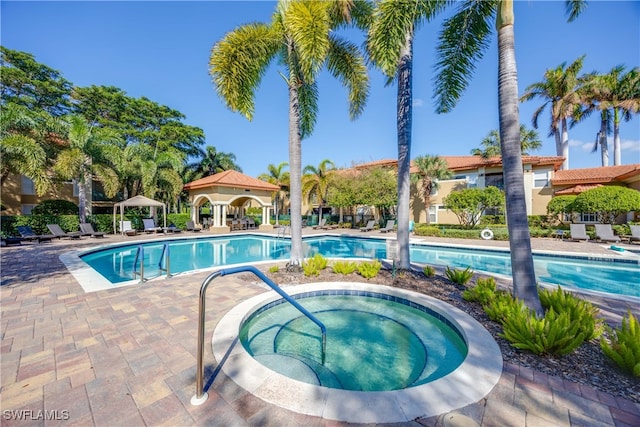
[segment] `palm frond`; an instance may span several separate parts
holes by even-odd
[[[309,84],[309,82],[298,87],[298,105],[300,116],[300,124],[301,138],[303,139],[312,134],[314,126],[317,120],[319,91],[316,82]]]
[[[586,9],[588,5],[586,1],[582,0],[565,0],[565,10],[568,17],[568,22],[572,22]]]
[[[247,119],[251,120],[254,112],[254,94],[269,64],[281,47],[283,36],[276,29],[265,24],[255,23],[240,27],[226,34],[212,49],[209,64],[209,71],[218,94],[225,102],[228,108],[244,115]]]
[[[484,52],[489,45],[489,37],[492,32],[492,22],[495,15],[497,2],[493,0],[466,0],[455,15],[445,21],[444,27],[439,36],[439,43],[437,49],[439,59],[436,64],[435,92],[437,111],[439,113],[447,112],[454,108],[458,100],[466,88],[475,68],[475,63],[483,56]]]
[[[330,73],[339,80],[342,84],[348,88],[349,94],[349,107],[350,117],[352,120],[361,114],[365,106],[369,91],[369,80],[366,65],[364,59],[356,45],[350,42],[331,35],[329,39],[331,47],[328,52],[327,61],[327,67]]]

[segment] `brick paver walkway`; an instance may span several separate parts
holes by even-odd
[[[286,425],[327,426],[342,425],[334,421],[300,415],[265,403],[237,386],[222,374],[212,377],[216,365],[209,345],[205,346],[206,379],[210,381],[208,401],[197,408],[188,402],[195,391],[195,360],[198,290],[207,273],[184,275],[137,285],[86,294],[57,257],[63,252],[103,242],[86,238],[79,242],[59,241],[2,248],[0,300],[1,308],[1,426],[201,426]],[[483,400],[445,416],[416,420],[414,425],[457,425],[470,420],[484,426],[640,426],[640,404],[507,363],[499,383]],[[214,280],[209,290],[206,329],[208,338],[221,317],[238,302],[265,291],[261,287],[229,277]],[[598,303],[614,323],[630,305],[623,301],[602,299]],[[548,245],[565,250],[561,245],[572,245],[572,251],[600,251],[595,244],[558,242],[543,238],[533,247]],[[124,238],[109,235],[104,242],[115,242]]]

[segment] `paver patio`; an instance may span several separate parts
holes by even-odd
[[[151,281],[144,284],[86,293],[57,257],[63,252],[133,238],[110,236],[103,240],[60,241],[1,248],[1,389],[2,426],[126,426],[211,426],[274,425],[337,426],[343,423],[294,413],[265,403],[239,387],[221,373],[213,377],[216,364],[209,344],[205,346],[205,381],[215,380],[208,387],[209,399],[202,406],[192,406],[189,401],[195,390],[197,298],[200,285],[208,273],[204,272]],[[640,404],[506,362],[500,381],[483,400],[447,415],[418,420],[410,424],[431,426],[460,423],[471,420],[482,426],[576,426],[591,425],[640,426]],[[207,341],[221,317],[239,302],[266,290],[261,287],[227,275],[214,281],[208,289]],[[607,253],[607,248],[597,244],[534,239],[534,249]],[[640,309],[634,301],[600,298],[594,301],[612,323],[616,323],[629,307],[637,314]],[[490,245],[505,246],[506,242],[489,242]],[[470,243],[447,239],[447,243]]]

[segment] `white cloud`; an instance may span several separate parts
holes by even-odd
[[[640,140],[621,140],[621,145],[620,143],[621,151],[623,151],[640,152]]]
[[[418,108],[423,106],[424,105],[424,101],[423,100],[419,98],[414,98],[413,101],[412,106]]]
[[[572,147],[576,147],[583,151],[587,152],[591,152],[593,148],[594,142],[587,142],[579,140],[574,140],[570,139],[569,142],[569,146]]]

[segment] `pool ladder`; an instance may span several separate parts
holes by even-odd
[[[138,245],[133,265],[133,275],[134,281],[139,274],[140,278],[140,282],[138,283],[143,283],[145,281],[144,274],[144,245]],[[171,278],[170,267],[170,252],[168,243],[164,243],[158,265],[159,270],[166,272],[166,278]],[[138,261],[140,261],[140,268],[139,273],[137,268],[138,264]],[[163,260],[167,260],[165,261],[166,267],[162,268]]]
[[[204,346],[205,324],[206,298],[206,292],[209,285],[215,278],[222,276],[244,272],[251,272],[263,281],[284,299],[292,305],[313,322],[320,327],[322,335],[322,350],[321,359],[323,366],[325,362],[326,342],[326,328],[324,324],[281,289],[281,288],[253,266],[243,266],[239,267],[223,269],[211,273],[203,282],[200,289],[199,298],[198,342],[197,347],[196,388],[196,393],[191,399],[191,405],[199,405],[207,401],[208,395],[204,390]]]
[[[280,228],[279,227],[277,233],[277,237],[280,238],[280,237],[284,238],[288,230],[289,234],[290,235],[291,235],[291,231],[290,226],[284,226]]]

